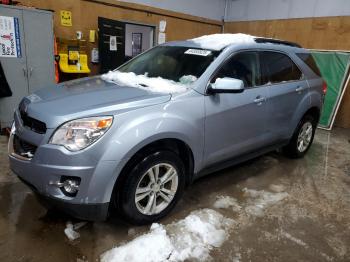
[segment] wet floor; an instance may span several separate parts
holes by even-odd
[[[237,222],[222,246],[211,250],[210,255],[212,261],[350,261],[350,130],[334,129],[331,133],[318,130],[312,147],[304,159],[295,160],[287,159],[279,153],[271,153],[238,166],[221,171],[201,179],[189,188],[173,212],[160,222],[165,225],[186,217],[191,211],[206,208],[213,209]],[[65,236],[64,231],[68,218],[56,213],[49,213],[42,208],[28,188],[16,179],[8,169],[6,138],[1,135],[0,140],[0,261],[97,261],[103,252],[127,242],[149,230],[149,226],[137,227],[126,224],[115,217],[104,223],[90,223],[79,229],[80,238],[72,242]],[[245,198],[242,193],[244,188],[268,191],[282,191],[288,194],[287,198],[266,208],[263,215],[253,216],[234,211],[230,208],[222,209],[214,209],[214,204],[219,196],[235,197],[240,205],[244,205]]]

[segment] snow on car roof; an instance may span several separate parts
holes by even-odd
[[[235,34],[216,34],[206,35],[196,38],[190,39],[187,41],[195,43],[204,49],[219,50],[220,50],[229,45],[234,44],[242,44],[255,43],[255,36],[248,35],[248,34],[237,33]]]

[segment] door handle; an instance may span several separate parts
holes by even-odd
[[[308,88],[306,87],[298,86],[295,90],[296,92],[300,92]]]
[[[31,77],[33,72],[33,68],[31,67],[30,66],[28,74],[29,76],[30,77]]]
[[[23,70],[24,77],[27,78],[27,72],[26,68],[22,68]]]
[[[264,101],[265,103],[266,98],[264,97],[258,96],[258,98],[257,96],[255,100],[254,98],[254,103],[256,103],[259,107]]]
[[[264,101],[265,103],[266,98],[264,97],[258,96],[254,99],[254,103],[258,105],[259,106],[261,106]]]

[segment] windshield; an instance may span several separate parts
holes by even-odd
[[[212,62],[218,55],[220,51],[214,51],[184,47],[170,46],[159,46],[137,57],[119,68],[118,71],[123,72],[132,72],[138,75],[143,75],[150,78],[161,78],[171,80],[175,82],[179,82],[182,84],[189,84],[198,79]]]

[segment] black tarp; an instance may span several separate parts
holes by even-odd
[[[6,77],[4,73],[2,66],[0,61],[0,97],[8,97],[12,96],[12,92],[6,79]]]

